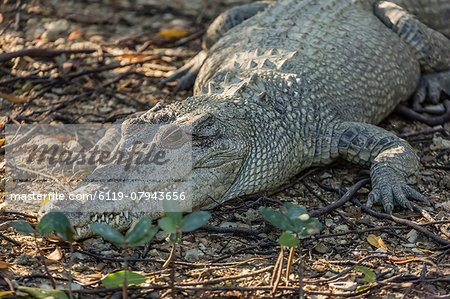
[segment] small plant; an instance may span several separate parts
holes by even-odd
[[[75,232],[66,216],[63,213],[52,211],[43,216],[37,225],[35,230],[28,222],[21,220],[17,221],[13,226],[15,230],[28,234],[33,234],[35,242],[36,250],[37,254],[40,258],[42,264],[49,279],[53,289],[52,291],[42,289],[34,288],[19,287],[19,290],[26,292],[32,295],[36,293],[47,294],[51,293],[54,298],[67,298],[66,294],[62,291],[56,289],[56,284],[50,273],[45,257],[39,247],[37,239],[37,235],[44,235],[50,233],[55,232],[61,236],[61,238],[70,243],[70,249],[71,253],[70,258],[70,264],[72,263],[72,259],[73,247],[71,242],[74,241],[73,237]],[[70,265],[68,275],[69,277],[69,297],[73,299],[71,288],[72,277],[70,272],[72,267]]]
[[[122,298],[128,298],[127,290],[127,286],[133,284],[138,285],[146,281],[147,277],[137,273],[128,270],[128,261],[127,248],[131,248],[143,245],[147,242],[151,240],[158,231],[158,227],[152,226],[150,217],[143,217],[140,221],[134,224],[127,232],[125,236],[107,224],[99,223],[91,224],[91,229],[105,239],[112,243],[116,246],[124,250],[124,270],[110,274],[101,281],[105,287],[109,288],[122,286]]]
[[[175,272],[176,244],[180,242],[183,232],[190,232],[195,230],[207,223],[211,216],[210,212],[202,211],[198,211],[190,213],[183,217],[179,204],[175,201],[169,201],[167,200],[163,202],[165,217],[161,218],[158,222],[159,227],[166,232],[170,234],[169,239],[172,245],[171,251],[169,257],[162,267],[166,268],[171,264],[171,281],[172,297],[175,297],[174,280],[175,282]]]
[[[271,283],[273,286],[273,292],[275,292],[280,279],[283,266],[283,254],[284,247],[289,247],[290,251],[286,271],[286,281],[289,282],[289,276],[293,260],[295,249],[301,240],[319,232],[323,228],[317,218],[312,218],[307,214],[307,210],[302,206],[297,206],[287,202],[285,204],[286,212],[284,213],[268,208],[260,208],[260,212],[264,218],[274,226],[284,231],[279,238],[278,241],[281,246],[280,253],[274,269]]]

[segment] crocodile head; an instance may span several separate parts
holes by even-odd
[[[116,160],[108,164],[99,166],[69,194],[73,195],[90,194],[97,197],[93,200],[48,202],[40,211],[40,216],[52,210],[58,210],[66,214],[77,232],[77,239],[93,236],[88,224],[95,222],[105,222],[120,230],[125,230],[136,220],[144,215],[156,218],[162,214],[161,202],[152,198],[155,192],[163,192],[173,197],[175,193],[190,192],[192,200],[183,202],[182,207],[186,210],[213,205],[235,196],[231,191],[235,181],[246,159],[248,152],[248,137],[246,136],[244,123],[240,126],[239,115],[234,115],[230,109],[225,113],[211,103],[207,105],[201,102],[207,99],[192,98],[167,107],[159,104],[152,109],[138,117],[127,119],[121,126],[121,135],[115,151],[120,150],[129,154],[135,144],[147,144],[151,150],[151,161],[160,163],[145,163],[139,162],[123,165]],[[103,200],[99,200],[99,195],[103,193]],[[120,194],[130,196],[120,198]],[[141,197],[140,202],[134,199]]]

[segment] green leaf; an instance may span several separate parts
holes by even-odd
[[[51,211],[43,216],[36,228],[37,232],[42,235],[52,232],[56,232],[61,235],[62,238],[67,241],[73,241],[74,231],[69,221],[66,216],[62,212]]]
[[[127,278],[127,286],[132,285],[139,285],[143,283],[147,280],[147,277],[137,273],[131,271],[121,271],[113,273],[112,273],[105,277],[102,281],[103,285],[107,288],[123,287],[124,283],[124,278],[125,272],[126,272]]]
[[[41,299],[46,299],[50,298],[57,299],[68,299],[68,297],[63,291],[54,289],[47,289],[35,288],[29,287],[19,286],[17,290],[28,294],[34,298]]]
[[[374,282],[376,281],[376,277],[375,273],[368,268],[364,266],[356,266],[354,269],[357,271],[361,272],[365,275],[363,280],[369,283]]]
[[[173,200],[164,200],[163,203],[163,208],[167,217],[171,218],[173,223],[177,225],[179,225],[181,221],[182,217],[182,212],[178,202]]]
[[[368,285],[364,285],[357,287],[355,291],[358,292],[364,291],[365,290],[372,286],[371,284],[366,284]]]
[[[312,235],[320,232],[322,228],[322,224],[320,222],[317,218],[310,218],[309,220],[303,223],[303,227],[299,234],[298,234],[301,239],[309,237]]]
[[[157,232],[159,228],[152,226],[150,217],[144,217],[138,222],[133,226],[130,229],[126,234],[125,239],[126,244],[127,243],[128,247],[136,247],[144,244],[150,240]]]
[[[297,246],[300,242],[300,240],[290,233],[288,232],[283,232],[281,236],[279,237],[278,241],[280,245],[284,246],[293,247]]]
[[[199,212],[194,212],[187,215],[183,218],[180,224],[180,230],[183,232],[188,232],[193,231],[197,229],[207,223],[211,216],[212,215],[208,212],[204,211],[197,211]]]
[[[90,225],[91,229],[105,239],[112,243],[118,247],[124,247],[124,238],[122,234],[110,226],[106,224],[102,223],[94,223]]]
[[[166,216],[166,217],[161,218],[158,222],[159,227],[166,232],[171,233],[175,233],[177,228],[177,225],[173,222],[172,218]]]
[[[262,216],[269,222],[274,226],[282,230],[288,231],[293,231],[296,229],[295,228],[291,223],[288,217],[280,212],[274,210],[270,208],[260,208],[259,210]]]
[[[18,231],[29,234],[33,234],[35,231],[27,221],[22,220],[18,220],[17,222],[13,224],[13,228],[17,230]]]
[[[298,206],[293,204],[289,202],[287,202],[286,201],[285,206],[287,210],[286,215],[289,219],[294,219],[304,214],[307,214],[307,212],[306,208],[302,206]]]

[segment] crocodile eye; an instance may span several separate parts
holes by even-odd
[[[203,115],[196,120],[195,121],[192,126],[193,126],[192,136],[200,138],[205,137],[209,137],[214,136],[219,134],[219,128],[217,124],[215,116],[212,114],[208,113]]]
[[[185,133],[179,126],[175,125],[171,125],[166,128],[166,129],[161,140],[161,146],[168,149],[173,149],[180,148],[187,141],[187,137]]]

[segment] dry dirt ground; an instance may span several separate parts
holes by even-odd
[[[352,201],[318,218],[325,225],[320,235],[304,240],[296,251],[289,282],[283,276],[274,292],[271,283],[272,274],[280,249],[276,240],[281,232],[264,222],[257,209],[262,206],[278,208],[286,201],[306,206],[309,210],[320,208],[338,200],[340,196],[329,188],[347,190],[354,184],[358,171],[353,165],[338,163],[299,177],[278,193],[255,199],[236,199],[213,210],[209,226],[183,236],[179,249],[175,272],[176,297],[297,297],[324,298],[332,296],[386,298],[443,298],[449,294],[450,269],[449,256],[450,252],[448,227],[450,210],[449,141],[450,125],[432,127],[393,114],[382,123],[383,127],[406,138],[421,156],[421,167],[415,187],[433,203],[433,207],[426,207],[427,212],[394,210],[395,220],[383,218],[380,206],[369,210],[357,206],[357,202],[366,203],[369,184],[359,190]],[[191,91],[172,93],[174,85],[163,87],[159,84],[161,78],[182,65],[200,49],[202,33],[215,16],[227,8],[246,1],[158,0],[84,1],[45,0],[25,1],[1,0],[0,8],[0,124],[65,123],[108,123],[136,111],[148,109],[160,101],[167,103],[183,100]],[[68,289],[68,268],[73,278],[74,295],[86,298],[120,297],[120,289],[105,290],[100,279],[123,266],[124,252],[98,237],[74,243],[73,266],[69,266],[69,245],[38,237],[37,242],[43,254],[48,256],[49,269],[59,288]],[[33,237],[16,233],[11,226],[17,219],[24,219],[35,225],[34,212],[22,216],[10,210],[0,209],[0,294],[24,286],[48,288],[50,283],[37,256]],[[160,232],[148,245],[128,251],[132,270],[148,276],[146,284],[130,288],[129,296],[133,298],[149,298],[170,296],[170,268],[161,268],[171,249],[164,233]],[[374,282],[366,282],[358,265],[366,267],[377,276]],[[367,238],[372,234],[384,241],[384,245],[370,244]],[[428,232],[428,236],[413,229],[410,223],[417,223]],[[19,51],[14,56],[4,55]]]

